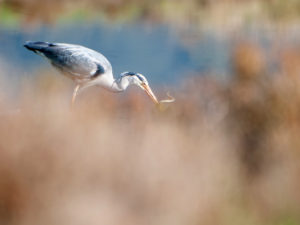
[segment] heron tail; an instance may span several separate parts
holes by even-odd
[[[41,51],[45,48],[50,46],[51,44],[47,42],[40,42],[42,41],[34,42],[28,41],[24,44],[24,48],[25,47],[29,50],[36,52],[37,51]]]

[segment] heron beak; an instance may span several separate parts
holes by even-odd
[[[151,89],[148,84],[142,83],[144,84],[141,84],[142,89],[144,89],[144,90],[149,96],[153,101],[155,104],[159,104],[159,103],[156,97],[153,93]]]

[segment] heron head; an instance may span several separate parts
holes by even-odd
[[[120,75],[123,77],[125,76],[128,77],[130,83],[135,85],[139,87],[144,90],[153,101],[155,104],[159,104],[159,103],[156,97],[152,91],[145,76],[139,73],[131,72],[125,72]]]

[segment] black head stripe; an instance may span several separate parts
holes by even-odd
[[[132,72],[124,72],[120,75],[123,76],[132,76],[137,74],[133,72]]]
[[[144,80],[140,75],[136,74],[136,76],[137,76],[139,80],[143,82]]]
[[[132,72],[126,72],[128,73],[126,74],[131,76],[136,75],[136,73]]]
[[[144,78],[137,73],[133,72],[125,72],[123,76],[135,76],[142,82],[144,82]]]

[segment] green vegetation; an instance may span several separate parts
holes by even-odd
[[[93,0],[88,0],[83,2],[79,1],[74,2],[70,0],[62,1],[55,0],[42,2],[37,0],[32,1],[24,0],[15,1],[7,0],[0,6],[1,12],[1,24],[16,24],[22,22],[32,22],[36,21],[44,23],[54,23],[58,21],[84,21],[87,19],[123,22],[145,20],[155,22],[167,23],[173,26],[179,26],[192,24],[201,26],[205,25],[216,26],[242,26],[253,23],[260,24],[269,23],[288,22],[300,19],[300,1],[296,0],[280,1],[282,0],[261,1],[257,0],[243,1],[234,0],[228,1],[223,1],[219,0],[215,1],[198,1],[194,0],[188,1],[178,1],[166,0],[154,2],[147,0],[138,1],[130,0],[123,0],[115,2],[106,1],[100,2]],[[55,3],[56,10],[48,10],[49,7]]]
[[[12,10],[13,9],[9,7],[5,4],[0,4],[0,24],[2,25],[11,27],[16,26],[20,23],[20,14],[19,14]]]

